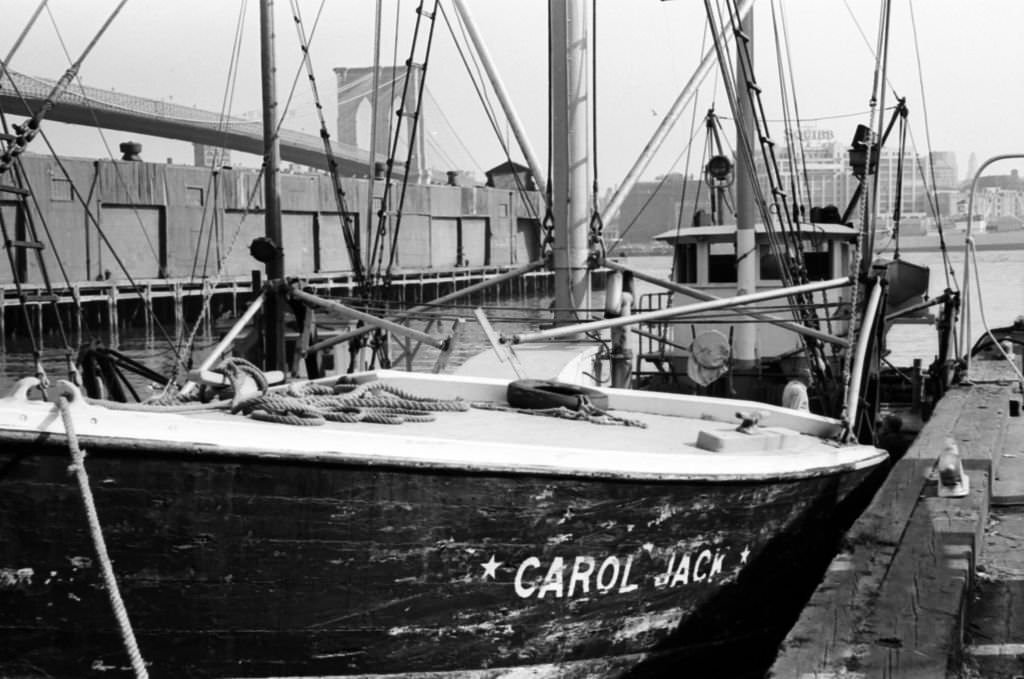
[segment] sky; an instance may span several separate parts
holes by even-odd
[[[1024,128],[1019,121],[1024,91],[1024,63],[1019,32],[1024,23],[1022,0],[892,0],[888,105],[896,95],[908,98],[912,142],[917,152],[956,151],[962,179],[972,152],[979,162],[998,153],[1024,152]],[[82,66],[81,83],[219,112],[227,99],[235,116],[260,109],[257,1],[253,0],[129,0]],[[621,181],[707,50],[705,4],[696,0],[600,0],[597,6],[596,52],[597,168],[603,190]],[[876,0],[759,0],[755,8],[755,63],[768,118],[781,117],[772,11],[788,36],[793,88],[802,120],[832,131],[845,146],[858,123],[868,123],[880,2]],[[547,66],[546,3],[541,0],[465,0],[539,157],[546,157]],[[505,160],[443,19],[438,19],[427,77],[428,99],[424,117],[431,165],[481,173]],[[291,6],[297,5],[308,34],[321,11],[310,52],[330,131],[336,131],[333,67],[371,65],[375,3],[370,0],[279,0],[275,3],[279,97],[284,100],[301,63]],[[8,65],[17,72],[56,79],[81,52],[116,5],[115,0],[52,0]],[[190,144],[49,122],[43,126],[61,155],[116,158],[118,144],[130,138],[142,142],[144,160],[191,163]],[[410,0],[383,1],[382,62],[408,57],[416,4]],[[697,134],[690,172],[700,158],[701,131],[694,132],[689,108],[643,177],[685,171],[686,141]],[[0,59],[5,57],[36,7],[36,0],[7,0],[0,30]],[[317,122],[305,74],[298,81],[287,126],[315,133]],[[714,73],[705,83],[696,102],[697,123],[711,105],[724,116],[732,115]],[[237,79],[228,79],[238,17],[243,17]],[[447,16],[455,23],[451,0],[441,0]],[[40,141],[30,151],[45,152]]]

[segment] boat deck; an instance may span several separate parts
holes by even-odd
[[[492,472],[562,474],[656,480],[794,478],[877,465],[885,455],[871,447],[839,444],[820,438],[838,425],[834,420],[765,405],[609,389],[609,414],[644,426],[625,426],[518,412],[509,408],[504,398],[507,381],[479,378],[458,378],[383,371],[372,376],[431,399],[460,397],[469,402],[488,404],[461,412],[437,412],[435,421],[394,425],[365,422],[337,423],[302,427],[254,420],[243,415],[214,410],[181,413],[113,409],[80,401],[71,405],[73,421],[83,446],[266,457],[350,464],[448,467]],[[62,437],[63,424],[52,405],[37,401],[30,418],[24,419],[24,400],[14,395],[0,401],[0,430],[21,429],[26,437],[42,431]],[[736,411],[748,411],[744,406],[761,407],[762,424],[749,433],[739,433]]]

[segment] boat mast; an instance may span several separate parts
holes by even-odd
[[[280,150],[277,122],[276,68],[274,52],[273,0],[260,0],[260,31],[263,133],[265,238],[276,246],[264,265],[268,281],[281,281],[284,277],[284,258],[278,177],[280,158]],[[271,370],[284,370],[284,302],[278,294],[270,292],[267,296],[264,318],[265,336],[265,368]]]
[[[756,208],[754,186],[756,179],[752,174],[754,163],[751,152],[756,132],[754,127],[752,105],[747,84],[752,78],[752,73],[745,72],[743,55],[738,54],[736,67],[737,99],[736,217],[737,221],[736,239],[737,295],[746,295],[756,291],[756,263],[758,256],[756,249],[755,228]],[[739,323],[736,328],[734,336],[734,362],[737,367],[748,368],[756,363],[756,323]],[[738,37],[736,43],[737,51],[746,50],[749,56],[748,63],[753,70],[753,12],[741,17],[740,28],[746,39]]]
[[[549,74],[551,101],[551,155],[552,212],[554,223],[555,324],[562,325],[577,321],[577,311],[590,306],[590,294],[587,241],[590,211],[588,207],[590,172],[588,121],[589,93],[586,14],[584,0],[549,0],[550,53]]]

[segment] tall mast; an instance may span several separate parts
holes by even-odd
[[[554,254],[556,324],[568,324],[577,321],[577,311],[590,305],[587,241],[590,212],[588,208],[589,193],[588,110],[589,92],[586,15],[584,0],[549,0],[550,52],[549,75],[551,94],[552,212],[555,232]]]
[[[755,138],[752,106],[747,83],[752,79],[752,73],[747,73],[743,67],[744,56],[737,55],[736,94],[738,100],[737,129],[736,211],[737,225],[736,237],[737,277],[737,295],[744,295],[756,292],[756,263],[757,259],[755,229],[756,208],[753,183],[757,179],[751,174],[755,163],[750,155]],[[756,362],[756,325],[752,323],[739,323],[736,328],[734,338],[734,360],[739,367],[750,367]],[[736,40],[737,51],[746,50],[749,55],[748,62],[753,69],[753,11],[741,17],[741,30],[747,39],[740,38]]]
[[[264,185],[265,237],[276,246],[272,255],[266,262],[266,274],[268,281],[281,281],[284,277],[284,260],[278,179],[280,152],[277,122],[276,66],[274,52],[273,0],[261,0],[260,7],[261,67],[264,151]],[[265,327],[266,369],[284,370],[284,301],[275,293],[269,293],[266,300],[264,319]]]

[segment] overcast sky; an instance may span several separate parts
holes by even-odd
[[[914,142],[919,152],[926,152],[925,104],[933,150],[955,150],[963,178],[972,151],[980,162],[993,154],[1024,151],[1024,126],[1020,123],[1024,75],[1020,31],[1024,24],[1024,1],[1012,0],[893,0],[889,105],[894,91],[908,100]],[[130,0],[80,70],[83,84],[219,111],[225,98],[234,35],[240,14],[244,16],[244,38],[230,112],[236,115],[259,108],[258,6],[256,0]],[[703,3],[696,0],[600,0],[597,11],[597,127],[599,176],[603,187],[618,184],[699,62],[706,23]],[[799,113],[847,144],[857,122],[867,122],[880,0],[785,0],[775,6],[785,16]],[[546,3],[539,0],[466,0],[540,156],[546,155]],[[456,52],[446,24],[439,19],[427,80],[429,93],[426,126],[433,166],[459,166],[478,173],[504,160]],[[16,72],[57,79],[69,62],[61,43],[76,58],[116,3],[112,0],[53,0],[9,65]],[[332,135],[335,129],[333,67],[372,64],[373,0],[326,0],[311,52]],[[771,0],[759,0],[756,10],[757,70],[770,117],[780,115]],[[415,5],[411,0],[384,1],[383,61],[407,58]],[[279,91],[283,101],[300,62],[290,2],[277,1],[276,10]],[[103,158],[109,154],[97,130],[46,125],[61,154]],[[679,158],[692,129],[689,110],[645,176],[685,170]],[[37,4],[35,0],[7,0],[0,30],[0,58],[5,56]],[[143,138],[145,160],[191,163],[191,148],[186,144]],[[299,82],[289,126],[314,132],[316,119],[304,74]],[[707,80],[697,107],[698,117],[713,103],[722,114],[731,115],[713,76]],[[299,0],[303,20],[309,33],[322,1]],[[114,131],[105,138],[116,156],[117,144],[133,135]],[[455,18],[449,0],[442,0],[449,17]],[[917,45],[910,10],[916,19]],[[46,151],[39,142],[31,150]]]

